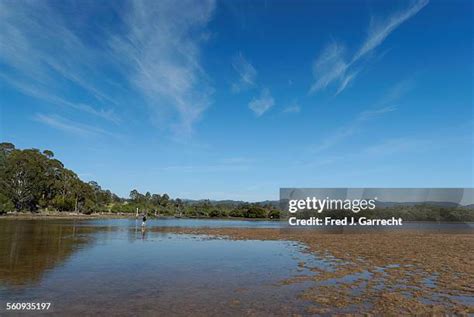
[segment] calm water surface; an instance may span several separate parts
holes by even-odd
[[[288,241],[237,241],[185,234],[181,235],[159,231],[157,227],[246,227],[279,228],[283,223],[268,221],[172,219],[155,219],[148,221],[146,231],[141,230],[141,221],[133,219],[76,220],[34,220],[0,219],[0,315],[5,314],[6,302],[52,302],[50,313],[57,315],[109,315],[180,316],[184,315],[205,316],[249,315],[256,316],[306,314],[309,303],[300,300],[297,295],[310,285],[304,282],[284,286],[280,281],[300,275],[311,275],[315,273],[297,264],[304,262],[309,266],[332,270],[327,258],[321,259],[303,252],[302,245]],[[472,224],[450,224],[445,228],[458,230],[466,227],[472,231]],[[413,229],[431,229],[431,224],[415,223],[408,226]]]
[[[213,221],[187,220],[149,221],[148,230],[142,232],[139,221],[125,219],[102,220],[0,220],[0,315],[5,312],[6,302],[52,302],[51,311],[59,316],[65,313],[69,315],[121,314],[162,315],[228,315],[245,314],[256,315],[304,313],[307,304],[296,297],[297,293],[305,287],[304,283],[281,286],[280,281],[301,274],[313,274],[298,266],[298,262],[318,261],[312,256],[302,252],[301,246],[293,242],[277,241],[234,241],[200,236],[171,234],[149,229],[154,226],[213,226],[272,227],[279,223],[260,221]]]

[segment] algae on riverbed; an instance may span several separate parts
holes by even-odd
[[[169,230],[179,233],[203,234],[234,239],[267,240],[291,240],[303,243],[309,252],[320,258],[328,260],[332,265],[332,270],[316,267],[309,267],[316,275],[301,276],[282,282],[287,283],[297,283],[310,280],[313,284],[298,296],[315,304],[307,313],[327,314],[338,313],[360,314],[365,313],[380,315],[412,315],[421,314],[440,315],[449,314],[466,315],[474,312],[474,235],[470,234],[421,233],[417,232],[380,232],[345,234],[328,234],[306,230],[293,230],[230,228],[161,228],[157,230]]]

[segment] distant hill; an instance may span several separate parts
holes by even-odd
[[[446,208],[453,208],[474,209],[474,204],[464,206],[457,203],[451,202],[426,201],[424,202],[390,202],[378,201],[376,205],[379,208],[390,208],[400,206],[418,206],[423,205],[436,206]],[[210,200],[200,199],[202,200],[183,199],[183,201],[193,204],[194,203],[201,203],[205,201],[209,201],[213,205],[221,205],[236,206],[249,203],[245,201],[239,200]],[[250,204],[261,205],[259,206],[269,205],[275,208],[280,208],[280,200],[264,200],[266,201],[254,202]]]
[[[279,201],[277,200],[268,200],[257,202],[249,202],[241,200],[215,200],[201,199],[197,200],[189,199],[182,199],[182,201],[187,203],[190,204],[197,204],[202,203],[207,201],[212,205],[216,206],[220,205],[233,206],[239,206],[245,204],[253,204],[261,206],[264,206],[269,205],[275,208],[279,208]]]

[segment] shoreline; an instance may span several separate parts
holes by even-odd
[[[0,219],[134,219],[136,218],[135,214],[125,213],[96,213],[86,214],[71,212],[47,212],[49,213],[42,212],[38,213],[24,212],[26,213],[18,212],[13,212],[0,215]],[[220,217],[185,217],[163,216],[148,215],[148,219],[153,219],[157,220],[162,219],[172,219],[195,220],[220,220],[233,221],[237,220],[244,221],[253,221],[257,222],[262,221],[266,221],[279,222],[281,219],[259,218],[227,217],[224,218]]]
[[[71,212],[41,212],[37,213],[31,212],[10,212],[5,214],[0,214],[0,219],[79,219],[84,220],[91,219],[134,219],[137,217],[133,214],[127,213],[106,213],[108,212],[87,214]],[[208,220],[231,221],[240,221],[261,222],[265,221],[278,222],[286,222],[287,219],[256,218],[230,217],[186,217],[160,216],[148,215],[148,219],[152,219],[156,220],[163,219],[167,219],[199,220]],[[439,222],[437,221],[425,221],[421,220],[419,221],[403,221],[407,224],[465,224],[469,225],[474,224],[474,222],[446,221]],[[335,227],[340,228],[340,226],[336,226]]]
[[[0,215],[0,219],[53,219],[120,219],[131,218],[130,215],[115,213],[101,213],[85,214],[70,212],[62,212],[40,213],[23,213],[9,213]]]

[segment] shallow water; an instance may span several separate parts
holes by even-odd
[[[205,236],[180,235],[149,230],[162,221],[150,221],[147,230],[143,233],[138,221],[125,219],[108,220],[0,220],[0,313],[5,312],[6,302],[52,302],[50,312],[72,315],[112,314],[171,315],[233,315],[238,314],[261,315],[288,315],[294,313],[304,313],[307,304],[296,297],[306,283],[280,285],[282,280],[298,275],[312,273],[297,265],[300,261],[311,262],[318,261],[310,255],[303,252],[301,246],[293,242],[281,241],[236,241],[221,239],[210,239]],[[270,222],[220,221],[237,226],[267,226]],[[174,220],[181,223],[193,220]]]
[[[197,235],[169,233],[159,227],[193,227],[229,228],[236,227],[259,228],[280,228],[281,222],[264,221],[180,219],[152,219],[147,222],[146,230],[142,231],[140,219],[104,219],[96,220],[38,219],[32,220],[0,219],[0,315],[5,314],[6,303],[51,302],[50,312],[60,315],[155,315],[176,316],[188,315],[201,316],[241,315],[263,316],[276,315],[308,314],[308,308],[315,304],[298,299],[302,291],[316,285],[305,277],[316,274],[313,268],[331,272],[339,265],[345,265],[329,254],[324,254],[320,257],[304,252],[304,246],[292,241],[233,240]],[[372,273],[364,272],[321,281],[321,286],[350,282],[361,278],[364,282],[351,291],[356,295],[364,290]],[[456,301],[472,306],[472,297],[458,297]],[[358,311],[361,307],[350,307],[343,310],[335,309],[334,313]],[[415,223],[410,226],[430,230],[430,224]],[[285,283],[286,279],[300,282]],[[428,286],[436,281],[426,280]],[[434,291],[432,300],[438,298]]]
[[[278,221],[256,220],[237,220],[231,219],[227,220],[223,219],[199,219],[177,218],[152,218],[147,220],[147,227],[187,227],[196,228],[200,227],[217,228],[280,228],[283,222]],[[89,222],[88,225],[112,225],[120,227],[127,227],[134,226],[137,221],[134,219],[102,219],[100,220],[94,220],[93,222]],[[141,218],[137,220],[141,223]]]

